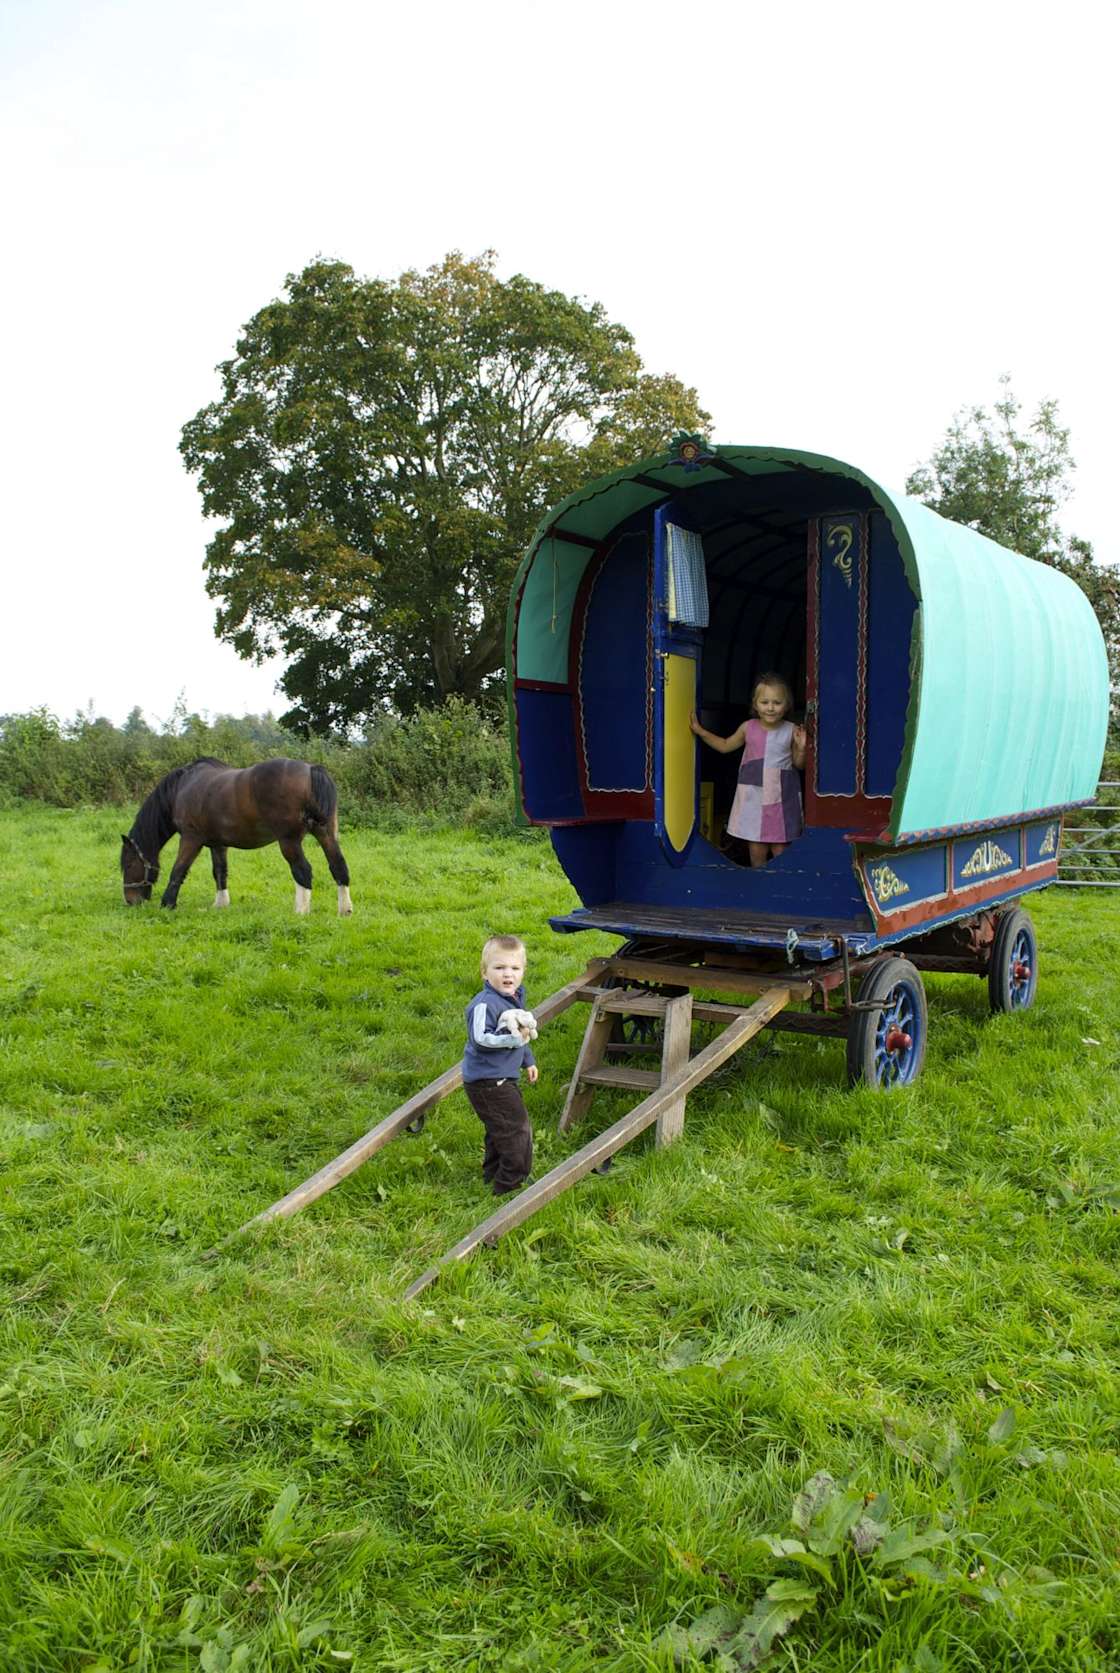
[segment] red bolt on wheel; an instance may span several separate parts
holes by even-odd
[[[1029,963],[1017,958],[1012,965],[1012,973],[1013,977],[1016,982],[1023,982],[1029,980],[1031,972],[1031,968]]]
[[[892,1026],[888,1031],[884,1043],[886,1050],[892,1054],[909,1049],[912,1044],[912,1037],[897,1026]]]

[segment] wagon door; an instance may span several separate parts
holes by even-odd
[[[910,645],[916,599],[906,579],[897,543],[884,516],[878,511],[824,516],[809,523],[809,573],[807,713],[809,745],[806,767],[806,819],[810,825],[841,827],[849,831],[879,832],[889,823],[894,786],[901,758],[909,692]]]
[[[672,862],[682,864],[697,828],[699,778],[697,741],[689,726],[689,714],[697,708],[702,634],[708,623],[708,601],[703,547],[700,535],[660,508],[654,517],[654,697],[655,825],[663,848]]]

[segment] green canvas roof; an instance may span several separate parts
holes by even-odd
[[[1076,584],[1057,570],[1015,554],[967,527],[947,521],[909,497],[889,492],[856,468],[832,458],[794,450],[728,445],[708,449],[744,477],[813,470],[846,479],[866,489],[890,521],[918,605],[911,648],[912,675],[903,754],[893,798],[892,835],[904,836],[947,826],[972,824],[1088,800],[1095,792],[1107,731],[1109,680],[1104,643],[1091,605]],[[595,545],[642,508],[727,477],[711,464],[686,473],[666,453],[593,481],[567,499],[542,522],[520,568],[511,599],[510,645],[516,635],[518,679],[562,682],[567,678],[569,630],[578,586]]]

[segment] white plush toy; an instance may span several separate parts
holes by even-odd
[[[519,1034],[523,1042],[527,1043],[537,1037],[538,1031],[535,1017],[531,1011],[517,1008],[509,1008],[501,1014],[498,1021],[498,1030]]]

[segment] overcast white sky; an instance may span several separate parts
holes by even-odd
[[[219,391],[213,367],[231,353],[239,327],[318,252],[387,278],[449,251],[498,250],[501,268],[600,303],[633,331],[646,365],[696,384],[721,442],[789,444],[837,455],[893,486],[937,443],[958,406],[992,402],[1005,369],[1026,402],[1057,396],[1080,469],[1066,524],[1110,560],[1120,556],[1115,517],[1117,348],[1115,22],[1098,4],[920,4],[586,3],[359,4],[357,0],[0,0],[0,129],[6,257],[0,266],[3,607],[0,713],[44,704],[66,718],[89,703],[118,723],[134,703],[161,721],[182,690],[190,707],[212,712],[282,710],[274,669],[253,668],[215,640],[201,566],[208,531],[176,449],[181,424]]]

